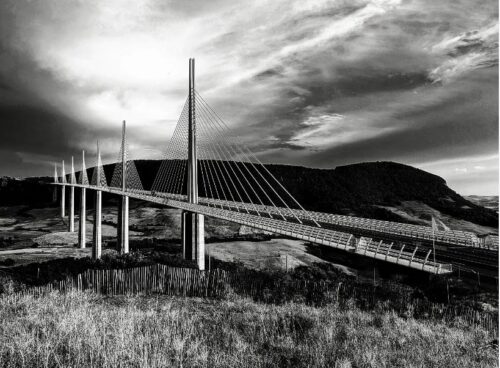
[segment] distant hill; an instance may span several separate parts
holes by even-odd
[[[452,190],[446,185],[446,181],[440,177],[410,166],[392,162],[370,162],[338,167],[331,170],[326,170],[280,165],[272,165],[268,167],[294,196],[301,203],[308,209],[334,213],[354,213],[361,216],[400,221],[406,221],[393,212],[387,210],[380,206],[396,207],[405,202],[414,201],[422,203],[440,212],[455,218],[490,227],[498,228],[498,214],[494,211],[473,203],[464,198]]]
[[[22,179],[14,178],[5,176],[0,178],[0,207],[4,206],[27,205],[31,205],[36,207],[41,206],[45,206],[51,203],[53,198],[54,187],[45,184],[52,182],[52,178],[44,177],[37,177]]]
[[[439,213],[446,217],[492,228],[498,228],[498,216],[497,212],[470,201],[450,189],[443,178],[413,167],[393,162],[371,162],[338,167],[334,169],[320,169],[283,165],[267,165],[268,168],[284,186],[306,209],[331,213],[348,214],[379,219],[408,222],[420,222],[429,220],[431,216],[417,212],[415,218],[407,216],[399,210],[411,204],[415,207],[428,208],[427,213]],[[41,188],[40,183],[50,180],[47,178],[33,178],[22,181],[4,179],[4,185],[0,184],[0,205],[39,203],[52,198],[52,187]],[[145,188],[150,188],[161,161],[147,160],[136,161],[137,168]],[[110,180],[114,165],[105,165],[106,177]]]
[[[497,212],[498,214],[499,206],[499,197],[497,196],[487,196],[472,195],[468,196],[465,196],[466,199],[474,203],[483,207],[491,209]]]

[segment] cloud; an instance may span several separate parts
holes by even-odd
[[[450,39],[446,39],[433,47],[433,52],[438,55],[444,55],[448,56],[441,65],[434,69],[430,73],[430,78],[435,82],[448,82],[458,77],[462,74],[475,69],[489,67],[498,65],[498,22],[477,30],[469,31]]]
[[[117,153],[121,120],[127,120],[131,144],[137,157],[163,149],[173,131],[187,92],[187,58],[197,57],[197,89],[243,140],[269,162],[297,163],[325,168],[359,161],[388,159],[418,165],[499,152],[495,138],[498,134],[498,4],[493,1],[452,0],[431,3],[420,0],[322,0],[291,2],[283,0],[246,2],[224,0],[206,1],[117,0],[61,1],[53,0],[27,1],[7,0],[0,3],[0,112],[2,128],[20,126],[17,133],[9,133],[8,150],[25,160],[27,173],[34,171],[27,161],[76,154],[83,147],[93,147],[97,138],[101,139],[106,159],[111,160]],[[46,142],[25,135],[36,120],[36,129],[46,133]],[[5,173],[13,171],[13,165],[2,165]]]
[[[475,155],[462,158],[456,158],[445,160],[441,160],[420,165],[417,166],[422,169],[436,174],[442,177],[446,178],[447,184],[460,193],[466,195],[480,195],[497,194],[498,186],[497,182],[499,174],[498,163],[498,154],[492,155]]]

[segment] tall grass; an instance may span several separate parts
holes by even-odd
[[[256,303],[236,296],[231,300],[205,300],[193,298],[159,297],[100,297],[89,293],[71,292],[67,294],[52,293],[41,298],[4,296],[0,301],[0,367],[253,367],[487,367],[496,365],[497,351],[485,346],[489,342],[487,333],[478,329],[468,329],[460,325],[450,326],[401,318],[392,313],[380,312],[365,312],[352,305],[343,310],[334,304],[323,307],[313,307],[302,304],[269,305]]]

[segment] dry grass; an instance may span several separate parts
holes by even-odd
[[[215,367],[413,367],[481,367],[496,366],[497,351],[484,346],[488,340],[486,332],[402,319],[390,313],[366,313],[353,307],[346,310],[339,310],[334,306],[315,308],[299,304],[290,304],[279,306],[260,304],[237,298],[231,301],[222,301],[181,298],[155,297],[103,298],[87,293],[74,293],[63,295],[56,293],[40,298],[6,296],[0,300],[0,367]]]

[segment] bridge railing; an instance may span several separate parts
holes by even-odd
[[[406,237],[446,243],[457,245],[485,248],[490,248],[483,246],[475,234],[469,232],[454,230],[437,230],[433,232],[432,228],[424,226],[371,219],[350,216],[330,214],[312,211],[308,211],[293,209],[291,211],[300,218],[305,219],[312,217],[318,221],[337,225],[383,233],[390,233]],[[206,198],[200,198],[200,202],[212,206],[218,206],[237,209],[243,207],[242,203]],[[254,205],[259,211],[271,213],[277,215],[279,212],[275,207],[262,205]]]

